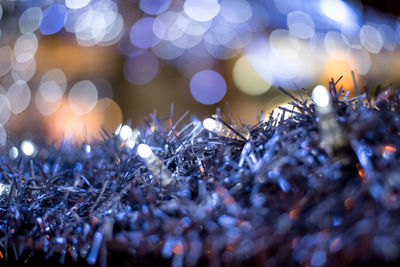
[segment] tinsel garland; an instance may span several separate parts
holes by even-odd
[[[333,81],[328,86],[338,133],[344,139],[340,147],[331,153],[322,144],[328,133],[321,130],[321,119],[309,92],[304,89],[298,98],[288,91],[281,90],[292,98],[292,109],[282,107],[280,116],[270,116],[253,126],[233,124],[217,114],[210,122],[215,124],[213,130],[193,116],[188,124],[172,121],[172,117],[163,121],[151,115],[144,125],[136,127],[129,140],[122,140],[119,134],[104,134],[104,140],[90,144],[74,145],[65,141],[59,148],[36,140],[39,152],[34,158],[20,155],[15,160],[3,153],[0,166],[0,264],[39,263],[65,264],[70,263],[109,265],[116,263],[147,265],[195,266],[200,265],[233,265],[279,266],[283,265],[332,266],[377,262],[394,263],[400,259],[400,133],[399,92],[391,88],[379,89],[373,94],[366,88],[364,93],[349,100]]]

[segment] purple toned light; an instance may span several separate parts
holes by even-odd
[[[153,47],[160,42],[160,39],[154,35],[153,30],[154,18],[146,17],[137,21],[132,27],[130,33],[130,39],[131,43],[140,48],[149,48]]]
[[[55,34],[63,28],[65,23],[65,18],[67,10],[68,9],[64,6],[66,5],[59,4],[55,4],[46,8],[43,12],[43,17],[40,26],[40,30],[42,34],[47,35]]]
[[[150,15],[156,15],[160,14],[168,9],[171,3],[171,0],[140,0],[140,2],[139,6],[141,10]]]
[[[159,63],[157,57],[152,53],[148,51],[144,50],[140,50],[130,55],[126,60],[124,66],[124,75],[126,80],[133,84],[138,85],[142,85],[147,83],[154,79],[158,73],[159,69]]]
[[[226,92],[226,84],[224,78],[218,73],[212,70],[204,70],[199,72],[193,76],[190,83],[190,87],[191,93],[195,100],[203,104],[209,105],[214,104],[220,101],[224,96]]]

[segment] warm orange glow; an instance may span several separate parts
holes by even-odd
[[[105,99],[100,99],[95,107],[90,113],[83,115],[79,115],[71,110],[67,100],[64,99],[59,109],[53,114],[45,118],[45,124],[49,139],[60,143],[64,138],[70,138],[74,142],[89,142],[94,139],[101,139],[101,126],[109,133],[112,133],[122,121],[122,113],[118,105],[110,99],[103,98]]]
[[[383,154],[383,152],[387,153],[392,154],[396,152],[398,150],[394,147],[389,145],[384,145],[386,146],[380,146],[379,149]]]
[[[320,78],[320,82],[321,81],[327,84],[333,77],[334,81],[336,81],[342,76],[343,76],[341,80],[339,81],[337,85],[337,89],[339,89],[342,85],[345,91],[350,90],[352,90],[351,91],[350,95],[354,95],[354,85],[351,73],[352,70],[349,65],[347,60],[339,60],[335,59],[326,62],[324,69]],[[359,79],[359,78],[357,74],[356,75],[356,80],[358,83]]]
[[[296,220],[298,219],[300,215],[300,211],[297,209],[293,209],[289,212],[289,216],[291,220]]]

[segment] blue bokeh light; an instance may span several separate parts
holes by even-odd
[[[45,35],[49,35],[54,34],[60,31],[64,26],[67,9],[65,5],[59,4],[55,4],[46,8],[43,12],[43,17],[40,25],[40,29],[41,33]]]
[[[154,79],[158,73],[159,69],[159,62],[156,56],[152,53],[146,50],[139,50],[130,55],[126,60],[124,66],[124,75],[126,80],[133,84],[138,85],[142,85],[147,83]]]
[[[155,19],[150,17],[146,17],[137,21],[132,27],[130,33],[130,39],[131,43],[140,48],[150,48],[154,46],[160,42],[160,39],[156,36],[154,35],[153,30],[153,26]]]
[[[202,70],[193,76],[190,83],[190,89],[191,93],[195,100],[203,104],[209,105],[214,104],[218,102],[225,96],[226,92],[226,84],[224,79],[218,72],[211,70]]]
[[[140,0],[139,6],[141,10],[150,15],[157,15],[167,10],[169,7],[171,3],[171,0]]]

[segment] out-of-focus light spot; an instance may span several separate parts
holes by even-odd
[[[314,102],[317,106],[322,107],[326,107],[329,105],[330,101],[330,96],[327,88],[321,85],[318,85],[313,89],[312,96]]]
[[[7,138],[7,134],[4,127],[0,124],[0,146],[5,146]]]
[[[5,125],[7,122],[9,120],[11,111],[9,110],[11,109],[10,104],[8,99],[4,94],[0,94],[0,125]]]
[[[56,82],[63,93],[65,92],[67,85],[67,79],[64,73],[61,69],[57,68],[47,71],[42,77],[40,81],[42,85],[43,84],[50,81]]]
[[[203,104],[208,104],[206,105],[214,104],[218,102],[225,96],[226,90],[226,84],[224,78],[218,73],[212,70],[203,70],[194,75],[191,80],[190,85],[190,89],[191,93],[195,100]]]
[[[58,109],[62,102],[62,100],[61,98],[53,101],[49,101],[44,98],[40,90],[37,90],[35,96],[35,104],[37,108],[42,115],[47,116],[53,113]]]
[[[316,32],[313,37],[309,40],[309,47],[308,49],[313,52],[313,56],[320,61],[325,61],[329,59],[329,55],[328,55],[324,45],[325,34],[320,32]]]
[[[88,154],[92,153],[91,152],[91,146],[88,144],[86,144],[85,147],[85,152]]]
[[[87,113],[91,111],[96,105],[98,99],[98,95],[96,86],[92,82],[88,80],[84,80],[75,84],[71,89],[69,95],[68,100],[71,110],[77,114],[82,115]]]
[[[397,44],[396,35],[396,33],[394,29],[388,25],[386,24],[380,24],[378,27],[378,31],[379,31],[383,39],[383,47],[386,49],[391,51],[395,49]]]
[[[0,76],[2,76],[8,73],[10,70],[12,66],[13,62],[13,50],[8,46],[4,46],[0,48]]]
[[[347,60],[343,60],[331,59],[333,60],[326,61],[323,70],[322,74],[319,80],[326,82],[330,81],[332,78],[336,81],[342,76],[343,76],[341,80],[339,82],[338,87],[343,86],[344,90],[347,90],[354,87],[354,86],[351,74],[352,69],[351,69]],[[358,77],[356,74],[356,79],[358,79]]]
[[[274,3],[279,12],[280,12],[285,15],[293,11],[302,9],[301,8],[301,0],[274,0]]]
[[[54,102],[60,100],[63,95],[63,92],[59,85],[59,84],[54,81],[45,81],[47,82],[42,83],[39,88],[39,91],[43,98],[48,102]]]
[[[207,118],[203,120],[202,124],[205,129],[212,132],[218,132],[220,130],[221,126],[222,123],[210,118]]]
[[[139,5],[140,9],[144,12],[150,15],[157,15],[162,13],[168,9],[171,3],[171,0],[140,0]]]
[[[257,72],[245,56],[241,56],[236,62],[233,68],[233,79],[235,83],[239,90],[246,94],[251,95],[259,95],[265,93],[272,86],[265,81],[259,76]]]
[[[92,81],[95,85],[98,91],[98,97],[99,99],[104,98],[108,98],[112,99],[113,95],[113,90],[112,86],[108,80],[103,78],[93,79]]]
[[[126,140],[132,135],[132,131],[131,127],[130,127],[127,125],[123,125],[120,130],[119,133],[119,135],[122,140]]]
[[[139,50],[129,56],[126,60],[124,66],[124,76],[126,80],[133,84],[140,85],[146,84],[155,78],[158,73],[159,69],[159,63],[157,57],[152,53],[148,51],[144,50]]]
[[[161,41],[158,37],[154,35],[153,30],[153,26],[155,19],[150,17],[146,17],[137,21],[132,27],[130,33],[130,41],[136,46],[140,48],[150,48],[154,46]]]
[[[182,55],[184,51],[185,50],[174,45],[171,42],[167,41],[161,41],[160,43],[152,48],[153,53],[158,57],[162,59],[171,60],[175,59]]]
[[[27,9],[20,15],[18,23],[19,29],[21,33],[32,33],[36,31],[39,27],[41,23],[42,17],[43,17],[41,8],[37,7],[32,7]]]
[[[290,13],[289,13],[287,17],[287,23],[289,30],[292,35],[302,39],[307,39],[311,38],[314,34],[315,30],[315,27],[313,19],[306,13],[299,11],[294,11]]]
[[[204,39],[205,41],[204,43],[207,50],[209,54],[213,56],[215,58],[223,60],[230,59],[234,57],[239,53],[239,49],[235,49],[225,46],[220,43],[221,39],[225,39],[225,44],[229,42],[229,40],[226,40],[226,36],[230,34],[225,35],[221,33],[220,34],[216,33],[207,32]],[[237,35],[236,34],[236,33],[231,33],[231,36]]]
[[[188,16],[197,21],[201,21],[201,22],[210,20],[217,16],[220,10],[220,6],[217,0],[187,0],[184,5],[184,10]]]
[[[13,160],[14,160],[18,157],[19,153],[18,148],[14,146],[9,150],[9,158]]]
[[[172,41],[173,45],[174,45],[179,48],[185,49],[189,49],[196,46],[197,45],[202,41],[202,37],[200,36],[195,36],[187,34],[185,34],[183,35],[177,39]]]
[[[75,9],[79,9],[84,7],[89,4],[89,2],[92,0],[65,0],[65,4],[68,8]]]
[[[123,32],[124,26],[124,22],[122,16],[118,13],[116,18],[113,24],[106,27],[104,36],[103,36],[99,45],[104,46],[110,46],[115,44],[121,39]]]
[[[64,29],[68,32],[73,33],[75,33],[75,25],[78,19],[83,13],[87,12],[88,7],[85,8],[79,9],[68,9],[66,14],[65,21]]]
[[[371,65],[371,59],[369,54],[363,49],[353,49],[350,51],[349,58],[349,67],[356,70],[358,74],[362,75],[366,75],[370,69]]]
[[[24,140],[21,144],[20,149],[21,147],[21,150],[25,155],[29,157],[34,155],[36,151],[36,148],[34,144],[31,140]]]
[[[359,35],[360,37],[360,27],[357,23],[351,22],[347,22],[342,24],[341,30],[341,34],[344,42],[345,42],[347,46],[349,46],[354,49],[359,49],[363,46],[361,46]]]
[[[220,4],[221,9],[220,12],[224,19],[230,22],[235,23],[242,23],[247,21],[251,18],[253,13],[250,4],[245,0],[223,0]]]
[[[182,36],[185,32],[185,26],[181,18],[179,20],[180,13],[173,11],[168,11],[161,14],[154,20],[152,29],[154,34],[161,40],[167,40],[171,41],[176,39]]]
[[[55,4],[46,8],[43,12],[43,17],[40,25],[40,29],[41,33],[45,35],[49,35],[54,34],[60,31],[64,26],[67,9],[64,4]]]
[[[154,157],[154,154],[149,146],[145,144],[139,144],[137,148],[137,152],[140,157],[146,159],[152,157]]]
[[[335,31],[329,31],[325,36],[324,42],[324,46],[327,53],[330,57],[334,59],[343,60],[347,58],[349,52],[349,48],[345,43],[340,33]]]
[[[11,72],[12,77],[15,81],[22,80],[27,82],[32,79],[36,71],[36,62],[34,58],[29,59],[31,60],[22,63],[16,62],[13,64]]]
[[[273,52],[278,55],[280,56],[288,59],[296,57],[298,55],[299,47],[299,41],[290,34],[289,31],[281,29],[277,29],[279,30],[275,30],[270,34],[269,39],[270,46]]]
[[[29,33],[28,33],[21,35],[16,41],[16,42],[14,46],[14,55],[16,59],[16,61],[21,63],[26,62],[33,58],[37,50],[38,46],[38,40],[35,34]]]
[[[200,22],[194,20],[187,16],[186,12],[181,12],[176,19],[175,23],[180,30],[187,34],[194,36],[201,36],[211,27],[212,21]]]
[[[320,5],[322,12],[329,18],[340,23],[345,23],[349,21],[356,21],[357,17],[355,13],[349,5],[345,2],[341,0],[321,0]]]
[[[31,92],[29,87],[28,86],[25,81],[19,80],[12,84],[8,90],[6,95],[9,101],[11,110],[14,114],[18,114],[24,111],[28,106],[30,102],[31,98]]]
[[[367,49],[370,53],[374,53],[375,54],[379,53],[382,48],[383,44],[383,39],[380,33],[374,26],[370,25],[363,25],[360,31],[360,39],[361,43],[365,49]]]

